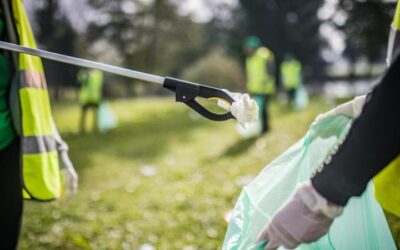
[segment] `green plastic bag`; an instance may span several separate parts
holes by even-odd
[[[224,250],[249,249],[262,249],[262,247],[256,248],[255,239],[264,227],[270,220],[275,211],[290,197],[298,183],[306,181],[324,160],[345,137],[351,125],[351,119],[341,115],[323,120],[311,126],[305,137],[298,142],[266,167],[262,171],[249,185],[245,186],[236,204],[229,223],[223,246]],[[373,186],[371,182],[367,189],[361,197],[352,198],[346,206],[342,215],[335,220],[328,233],[316,242],[309,244],[303,244],[295,249],[308,250],[320,249],[327,250],[337,249],[342,250],[366,249],[374,250],[383,249],[387,250],[396,249],[395,244],[382,209],[375,199],[373,193]]]

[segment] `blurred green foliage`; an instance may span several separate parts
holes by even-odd
[[[243,91],[245,88],[245,78],[243,70],[241,66],[238,61],[233,58],[226,53],[223,48],[215,48],[211,50],[203,57],[190,66],[186,68],[182,75],[182,78],[190,81],[207,84],[211,84],[213,86],[228,89],[232,91]]]
[[[345,42],[343,56],[350,61],[350,66],[365,56],[369,61],[382,63],[384,58],[389,24],[394,11],[394,2],[381,0],[352,1],[348,0],[331,1],[311,0],[305,2],[289,0],[240,0],[235,8],[221,1],[207,1],[207,6],[212,14],[211,20],[204,23],[195,22],[189,15],[182,15],[179,9],[183,2],[171,0],[155,0],[151,1],[133,0],[82,0],[75,3],[76,13],[67,13],[62,9],[67,0],[37,0],[29,4],[33,11],[35,33],[42,47],[53,51],[73,55],[151,73],[176,77],[200,67],[218,68],[222,59],[216,58],[219,54],[209,57],[215,47],[223,48],[241,64],[245,61],[242,49],[243,41],[248,35],[258,35],[265,45],[275,53],[277,66],[276,77],[279,83],[279,67],[285,53],[294,54],[304,65],[305,82],[317,78],[325,79],[327,59],[323,57],[322,51],[330,51],[332,60],[339,57],[332,52],[332,45],[326,41],[331,39],[336,47],[340,47],[342,38]],[[143,88],[139,85],[132,87],[138,81],[113,75],[106,74],[106,96],[119,97],[148,94],[160,94],[157,88],[150,86]],[[49,85],[57,88],[67,85],[77,85],[75,75],[77,68],[46,61],[45,64]],[[322,25],[336,31],[321,36]],[[211,76],[195,77],[210,82]],[[217,85],[237,86],[231,82],[219,84],[219,78]],[[76,28],[72,23],[78,23],[81,28]],[[60,94],[56,91],[56,97]]]
[[[345,55],[352,61],[353,61],[360,57],[366,57],[369,61],[374,62],[381,60],[386,57],[386,53],[389,33],[390,29],[390,25],[393,19],[396,6],[396,1],[370,0],[361,1],[341,0],[338,3],[338,11],[329,18],[339,29],[343,31],[346,37],[346,46]],[[344,15],[345,18],[345,22],[337,21],[339,15]]]
[[[41,1],[38,1],[37,4],[44,3],[40,8],[35,9],[34,16],[34,20],[35,36],[38,42],[42,45],[44,49],[55,52],[68,55],[76,55],[75,50],[76,44],[78,39],[78,35],[66,17],[60,14],[60,4],[58,0],[45,0]],[[72,66],[47,60],[43,60],[43,62],[45,69],[46,78],[54,90],[54,96],[56,100],[60,99],[62,88],[66,86],[72,86],[76,84],[76,76],[78,71],[77,67]]]

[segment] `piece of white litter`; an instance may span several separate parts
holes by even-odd
[[[244,126],[248,123],[256,122],[258,118],[258,112],[259,108],[255,100],[251,99],[248,94],[234,93],[228,92],[230,91],[225,90],[235,101],[231,104],[230,104],[222,100],[218,100],[218,106],[226,110],[231,112],[240,125]]]

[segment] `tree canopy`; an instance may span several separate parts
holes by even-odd
[[[294,55],[303,63],[306,77],[317,77],[325,74],[324,67],[327,63],[322,56],[322,50],[328,47],[327,40],[334,39],[333,35],[321,36],[321,26],[328,24],[343,34],[345,46],[342,56],[353,62],[360,57],[366,57],[370,62],[381,61],[384,57],[390,21],[394,11],[394,2],[379,0],[354,1],[348,0],[327,1],[317,0],[298,1],[290,0],[240,0],[235,8],[223,1],[205,1],[212,14],[211,20],[205,23],[195,22],[190,15],[183,15],[179,10],[181,2],[173,0],[155,0],[151,1],[133,0],[112,1],[108,0],[84,0],[72,7],[85,9],[80,11],[88,14],[81,18],[85,24],[83,29],[77,29],[63,9],[62,0],[41,0],[30,3],[34,7],[34,14],[36,33],[39,42],[45,49],[70,55],[74,55],[160,75],[181,76],[185,72],[193,72],[190,67],[205,68],[204,61],[212,64],[213,52],[225,57],[221,61],[227,62],[233,59],[228,56],[233,56],[240,63],[245,62],[242,47],[244,39],[250,35],[256,35],[260,37],[264,45],[270,48],[275,54],[278,68],[285,54],[290,53]],[[75,83],[76,68],[45,61],[49,82],[54,85],[66,85]],[[121,84],[125,86],[121,92],[134,94],[136,90],[133,80],[106,74],[107,82],[113,83],[113,89],[118,89],[114,85]],[[329,15],[321,17],[321,10],[328,3],[333,6]],[[212,48],[224,48],[228,54]],[[217,64],[209,67],[220,67]]]

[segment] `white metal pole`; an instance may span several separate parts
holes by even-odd
[[[28,54],[59,62],[70,64],[82,67],[92,68],[115,74],[144,81],[163,85],[165,78],[158,76],[137,71],[115,66],[88,60],[60,54],[37,49],[30,48],[6,42],[0,41],[0,48],[11,51]]]

